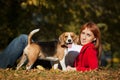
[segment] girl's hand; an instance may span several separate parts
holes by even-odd
[[[67,71],[76,71],[76,68],[75,67],[67,66]]]

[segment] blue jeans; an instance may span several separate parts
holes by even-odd
[[[0,68],[4,68],[4,69],[8,67],[13,67],[15,64],[17,60],[22,54],[23,50],[27,44],[27,35],[23,34],[21,34],[21,35],[12,40],[12,42],[7,46],[5,50],[3,50],[0,54]]]

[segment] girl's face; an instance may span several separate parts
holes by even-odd
[[[82,45],[84,45],[93,41],[97,39],[95,37],[93,33],[93,32],[90,31],[89,28],[85,28],[84,31],[83,29],[80,35],[81,46]]]

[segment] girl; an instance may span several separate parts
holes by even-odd
[[[74,62],[74,67],[68,66],[67,67],[67,71],[84,71],[82,72],[86,71],[93,70],[98,68],[98,58],[101,52],[101,38],[100,31],[98,27],[95,23],[91,22],[87,22],[89,23],[85,23],[82,27],[80,31],[80,36],[79,34],[80,38],[80,44],[83,46],[79,54],[76,58]]]

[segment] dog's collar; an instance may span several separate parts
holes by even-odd
[[[69,48],[65,45],[61,45],[61,47],[65,48]]]

